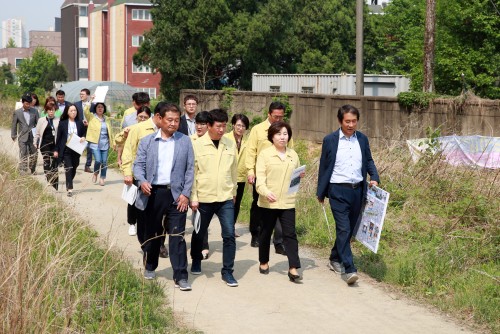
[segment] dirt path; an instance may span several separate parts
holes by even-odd
[[[270,258],[271,270],[269,275],[261,275],[258,271],[258,249],[250,247],[250,235],[246,226],[237,226],[237,230],[242,236],[237,239],[237,247],[234,276],[239,282],[239,288],[228,288],[220,279],[222,253],[219,222],[214,220],[210,226],[211,258],[202,262],[202,276],[188,276],[194,290],[184,293],[174,288],[169,260],[161,259],[157,273],[167,292],[169,303],[177,316],[186,326],[195,328],[207,333],[456,333],[473,333],[469,329],[444,316],[406,299],[401,299],[378,286],[377,282],[362,274],[359,283],[349,288],[343,281],[326,267],[327,258],[314,258],[305,248],[300,251],[304,279],[302,285],[290,283],[286,277],[287,265],[286,257],[272,253]],[[91,182],[91,174],[83,173],[84,158],[82,156],[74,187],[75,196],[68,198],[62,185],[57,193],[47,188],[71,207],[110,243],[122,251],[137,269],[141,268],[142,257],[136,237],[127,236],[128,226],[126,222],[126,206],[120,197],[123,184],[121,174],[109,169],[106,185],[102,187]],[[17,157],[17,143],[13,144],[9,131],[0,128],[0,142],[1,152]],[[40,157],[36,178],[46,185]],[[187,240],[189,249],[191,227],[188,220],[189,231]],[[59,173],[63,181],[64,175]]]

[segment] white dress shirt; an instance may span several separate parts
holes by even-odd
[[[171,172],[173,164],[174,153],[175,143],[173,135],[167,139],[163,139],[161,136],[162,132],[158,131],[155,136],[155,140],[159,141],[158,150],[158,167],[157,172],[151,184],[158,185],[167,185],[171,183]]]
[[[360,146],[355,132],[350,138],[347,138],[340,128],[339,133],[339,140],[337,153],[334,168],[330,179],[330,183],[346,183],[355,184],[361,182],[363,179],[361,171],[362,167],[362,158]]]

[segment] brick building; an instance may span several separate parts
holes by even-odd
[[[88,66],[89,72],[89,79],[95,81],[118,81],[134,87],[139,91],[145,91],[154,99],[159,92],[160,75],[147,66],[137,66],[133,64],[133,56],[137,51],[144,38],[144,33],[152,28],[153,24],[150,10],[152,6],[151,2],[146,0],[108,0],[105,4],[89,4],[89,62]]]

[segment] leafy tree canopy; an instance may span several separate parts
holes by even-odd
[[[225,86],[250,90],[252,73],[328,73],[355,72],[355,0],[215,0],[211,1],[191,0],[152,0],[154,28],[145,34],[145,39],[133,61],[138,65],[150,65],[162,74],[162,93],[168,97],[177,98],[180,88],[219,89]],[[500,98],[500,15],[492,0],[438,0],[436,17],[437,27],[436,35],[435,80],[436,92],[456,95],[464,88],[460,73],[464,73],[467,86],[483,97]],[[365,46],[364,53],[365,69],[366,73],[401,74],[410,76],[413,90],[422,90],[425,0],[394,0],[387,6],[385,15],[369,15],[366,10],[364,21]]]
[[[56,55],[42,47],[38,47],[34,51],[31,58],[24,59],[20,65],[16,73],[20,84],[23,89],[27,91],[35,91],[36,88],[42,88],[46,91],[53,89],[53,81],[67,81],[67,72],[64,66],[58,62]]]

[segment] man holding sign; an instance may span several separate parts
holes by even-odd
[[[380,179],[372,157],[368,139],[365,135],[356,130],[360,114],[356,107],[349,105],[345,105],[339,108],[337,117],[341,128],[324,137],[320,162],[318,178],[317,197],[320,203],[324,202],[325,197],[328,197],[336,225],[336,239],[332,249],[328,266],[333,271],[342,275],[341,277],[350,285],[358,281],[357,270],[354,265],[350,242],[355,227],[361,212],[363,202],[366,197],[367,187],[366,182],[368,173],[370,177],[370,186],[377,185]]]

